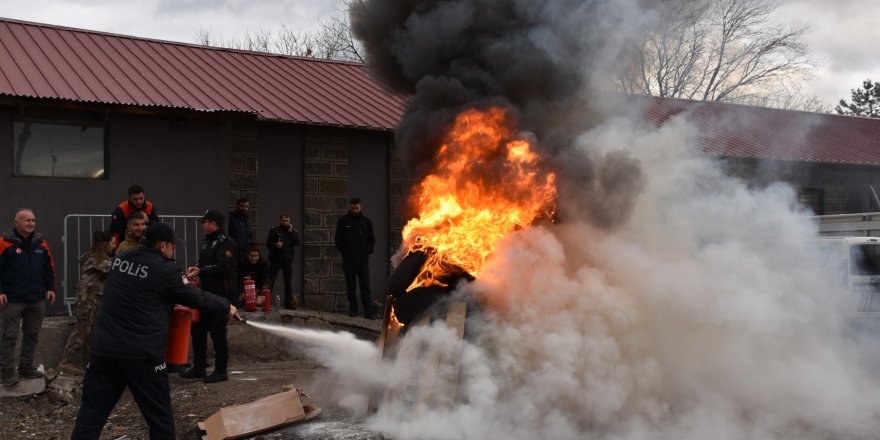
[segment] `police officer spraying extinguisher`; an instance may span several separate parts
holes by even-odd
[[[171,313],[175,303],[198,309],[203,313],[226,317],[237,317],[236,309],[229,300],[201,290],[191,285],[173,260],[176,246],[184,243],[175,236],[171,227],[164,223],[155,223],[146,228],[142,245],[116,258],[113,262],[105,284],[101,308],[97,318],[92,344],[90,361],[86,367],[83,382],[82,401],[71,438],[75,440],[98,439],[106,421],[124,390],[129,389],[149,426],[150,438],[175,439],[175,427],[171,403],[168,377],[164,360]]]
[[[236,278],[236,243],[223,232],[225,215],[217,210],[207,210],[202,219],[202,228],[205,235],[199,258],[198,266],[189,268],[187,272],[188,276],[198,275],[202,289],[223,297],[238,305],[239,299]],[[200,314],[200,322],[192,324],[191,331],[194,364],[192,368],[180,374],[183,379],[203,379],[205,383],[228,381],[227,368],[229,356],[227,338],[227,326],[228,320],[225,314]],[[215,353],[215,366],[211,375],[206,375],[207,363],[207,334],[211,335]]]

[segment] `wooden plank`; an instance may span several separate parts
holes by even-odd
[[[382,325],[378,345],[380,358],[384,357],[386,352],[386,345],[388,345],[389,339],[389,332],[393,331],[388,327],[392,326],[391,319],[390,321],[394,301],[394,297],[391,295],[387,295],[385,300]],[[397,331],[399,333],[399,328],[393,329],[395,342],[396,342]]]
[[[400,351],[398,352],[396,361],[391,373],[397,382],[387,389],[380,407],[396,402],[400,398],[416,369],[420,352],[422,348],[422,344],[414,338],[404,338]],[[413,327],[422,326],[428,323],[430,318],[427,316],[414,323],[409,324]],[[409,331],[413,331],[411,327]]]
[[[419,383],[417,395],[412,413],[411,413],[413,420],[417,420],[423,417],[435,394],[434,388],[441,357],[438,349],[436,345],[432,345],[428,347],[428,352],[423,363]]]
[[[454,331],[459,342],[459,348],[447,354],[439,361],[452,372],[449,381],[446,385],[448,392],[438,394],[436,401],[437,405],[444,407],[451,407],[457,399],[460,376],[460,369],[467,309],[467,304],[463,302],[456,302],[450,304],[446,319],[446,325]]]
[[[442,351],[435,345],[417,341],[413,338],[404,338],[391,373],[396,380],[386,391],[380,407],[392,410],[392,404],[404,409],[408,406],[407,391],[414,379],[419,378],[412,406],[411,417],[415,420],[423,417],[429,408],[436,406],[450,407],[456,402],[460,376],[461,354],[466,318],[467,304],[462,302],[449,303],[445,324],[453,330],[459,345],[450,352]],[[448,382],[438,383],[438,371],[442,368],[451,371]],[[426,317],[411,325],[410,331],[419,326],[427,325],[430,317]]]

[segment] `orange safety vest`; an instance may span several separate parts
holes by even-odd
[[[137,210],[132,208],[128,200],[125,200],[117,206],[122,210],[124,217],[127,221],[128,217],[132,214]],[[145,208],[141,210],[149,217],[153,212],[153,204],[149,201],[145,201]]]
[[[125,234],[127,227],[127,220],[129,216],[138,210],[134,209],[127,199],[117,206],[122,210],[123,214],[124,224],[126,224],[116,235],[116,243],[114,251],[118,249],[119,246],[125,238]],[[149,217],[153,213],[154,205],[149,201],[145,201],[145,207],[141,211]]]

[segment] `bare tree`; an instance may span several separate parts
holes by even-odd
[[[779,4],[778,0],[675,0],[662,26],[638,44],[631,46],[627,54],[630,61],[624,65],[615,78],[616,88],[620,91],[666,97],[711,101],[746,102],[767,98],[783,82],[803,77],[813,66],[803,37],[810,30],[805,27],[791,28],[772,24],[771,20]]]
[[[767,93],[742,100],[742,104],[783,109],[788,110],[796,110],[817,113],[832,113],[832,106],[827,102],[814,95],[810,95],[804,92],[802,82],[790,85],[786,84],[772,90],[768,90]]]
[[[353,37],[348,19],[347,10],[351,0],[337,0],[334,6],[336,11],[333,15],[320,21],[316,30],[312,32],[297,32],[283,25],[280,30],[270,31],[261,29],[257,31],[248,31],[243,37],[227,39],[214,35],[212,31],[207,29],[198,29],[195,36],[196,42],[201,45],[305,57],[311,57],[347,61],[364,62],[363,51],[360,45]]]

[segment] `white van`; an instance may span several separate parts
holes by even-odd
[[[840,286],[853,295],[858,301],[858,312],[880,312],[880,237],[823,237],[810,240],[821,266],[832,270]]]

